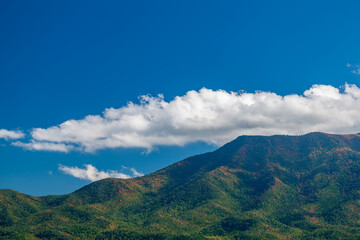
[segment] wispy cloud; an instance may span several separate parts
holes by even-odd
[[[360,75],[360,64],[353,64],[347,63],[347,64],[346,66],[351,69],[351,71],[353,74]]]
[[[21,131],[18,130],[14,131],[4,129],[0,129],[0,138],[2,138],[6,140],[18,139],[26,137],[25,136],[25,134]]]
[[[95,167],[90,164],[86,164],[83,168],[74,167],[70,167],[62,165],[59,165],[59,170],[66,174],[70,175],[74,177],[86,180],[95,181],[100,180],[106,178],[119,178],[124,179],[136,177],[143,176],[143,174],[136,171],[136,169],[123,167],[124,168],[129,169],[132,173],[132,175],[130,175],[119,172],[113,170],[105,171],[100,171]]]
[[[63,143],[45,142],[41,142],[34,140],[32,140],[28,143],[24,143],[19,141],[11,143],[14,146],[16,146],[24,148],[29,150],[40,151],[47,151],[64,152],[68,152],[73,149],[75,148],[71,145]]]
[[[79,120],[69,120],[59,125],[46,128],[36,128],[31,131],[32,140],[27,143],[16,143],[15,145],[35,150],[47,150],[67,152],[71,150],[93,152],[100,149],[111,148],[144,148],[149,150],[157,146],[182,146],[188,143],[200,141],[212,144],[221,145],[241,135],[303,134],[314,131],[320,131],[332,133],[349,133],[360,132],[360,89],[355,85],[346,84],[344,87],[338,88],[328,85],[314,85],[300,96],[296,94],[281,96],[271,92],[263,92],[259,91],[254,93],[239,92],[215,91],[204,88],[199,91],[189,91],[185,95],[176,97],[167,103],[161,94],[155,97],[149,96],[141,96],[138,104],[130,102],[125,106],[117,109],[111,108],[105,110],[102,115],[91,115]]]
[[[140,177],[144,175],[144,174],[139,172],[134,168],[130,168],[123,166],[122,165],[123,169],[129,170],[132,174],[133,177]]]

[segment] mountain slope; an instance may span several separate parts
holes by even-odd
[[[151,174],[136,179],[106,179],[92,183],[68,195],[39,197],[32,197],[9,190],[0,190],[0,238],[9,239],[172,239],[360,239],[360,135],[334,135],[319,133],[311,133],[303,136],[242,136],[213,152],[191,157]]]

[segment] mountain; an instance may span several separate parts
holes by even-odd
[[[0,190],[0,239],[7,239],[360,239],[360,135],[335,135],[320,133],[312,133],[301,136],[241,136],[213,152],[190,157],[149,175],[133,179],[119,179],[109,178],[92,183],[70,194],[57,196],[34,197],[10,190]]]

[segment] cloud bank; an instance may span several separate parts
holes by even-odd
[[[188,143],[200,141],[217,145],[221,145],[241,135],[265,135],[282,134],[297,135],[315,131],[334,133],[353,133],[360,132],[360,89],[355,85],[347,84],[339,89],[329,85],[314,85],[300,96],[295,94],[282,96],[275,93],[258,91],[254,93],[239,92],[215,91],[204,88],[199,91],[190,91],[167,102],[161,94],[155,97],[146,95],[141,97],[138,104],[130,102],[125,106],[117,109],[113,108],[105,109],[102,115],[91,115],[79,120],[69,120],[58,125],[47,128],[34,128],[31,132],[32,139],[27,143],[18,142],[13,144],[32,150],[46,150],[67,152],[73,150],[89,152],[107,148],[144,148],[149,150],[157,146],[182,146]]]
[[[119,172],[113,170],[107,171],[100,171],[95,167],[90,164],[86,164],[83,168],[74,167],[70,167],[62,165],[59,165],[59,170],[66,174],[70,175],[74,177],[86,180],[95,181],[100,180],[106,178],[120,178],[124,179],[143,176],[143,174],[136,171],[136,169],[132,168],[122,167],[125,169],[129,170],[133,174],[131,175],[130,175]]]
[[[13,131],[4,129],[0,129],[0,138],[2,138],[6,140],[17,139],[24,138],[25,136],[23,132],[21,131]]]

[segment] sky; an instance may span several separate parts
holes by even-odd
[[[297,135],[315,131],[334,133],[360,133],[360,18],[359,1],[140,1],[20,1],[0,1],[0,189],[10,189],[37,196],[69,193],[94,181],[108,177],[128,178],[141,176],[153,172],[192,155],[214,150],[240,135],[265,135],[282,134]]]

